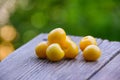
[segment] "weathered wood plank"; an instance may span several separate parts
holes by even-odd
[[[92,77],[91,78],[90,80],[120,80],[120,53],[119,51],[119,55],[118,55],[113,59],[106,65],[105,66],[104,68],[103,68],[97,73]]]
[[[0,80],[84,80],[89,78],[92,76],[102,68],[113,56],[119,53],[117,53],[120,49],[120,43],[118,42],[109,42],[108,40],[104,40],[104,41],[100,39],[97,39],[98,44],[102,51],[102,56],[98,61],[94,62],[88,62],[84,61],[81,55],[81,51],[78,52],[80,53],[76,58],[76,59],[71,60],[67,60],[65,59],[59,62],[56,62],[54,63],[47,60],[41,60],[37,58],[36,58],[35,54],[34,49],[37,44],[42,41],[47,40],[47,35],[45,34],[41,34],[34,39],[23,46],[17,50],[6,59],[5,60],[1,62],[0,67]],[[81,38],[82,37],[76,37],[72,36],[71,38],[78,44]]]

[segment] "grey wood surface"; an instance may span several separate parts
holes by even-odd
[[[96,80],[104,75],[103,72],[106,71],[107,68],[113,68],[113,69],[109,69],[112,71],[107,72],[106,77],[105,77],[101,79],[106,80],[106,78],[110,73],[108,72],[115,71],[111,74],[113,74],[113,77],[117,76],[116,80],[120,77],[120,75],[116,75],[114,74],[120,73],[120,71],[118,71],[120,68],[117,69],[117,72],[116,69],[115,68],[118,67],[120,66],[115,65],[117,66],[114,68],[113,67],[114,66],[105,67],[108,65],[113,65],[113,62],[120,60],[116,60],[116,59],[120,58],[119,56],[120,48],[120,42],[111,42],[107,40],[97,39],[98,44],[100,48],[102,51],[102,55],[100,59],[98,61],[94,62],[86,62],[82,57],[81,53],[83,52],[79,51],[79,55],[74,59],[70,60],[64,59],[62,61],[56,62],[49,62],[51,61],[44,59],[46,60],[39,59],[36,57],[34,49],[37,44],[42,41],[46,41],[47,39],[47,34],[41,34],[29,42],[18,49],[9,56],[4,60],[0,63],[0,80],[85,80],[89,79]],[[82,37],[75,36],[71,36],[72,40],[76,42],[78,44],[81,38]],[[120,65],[119,61],[118,64],[119,65]],[[101,74],[102,72],[102,76]],[[114,59],[115,58],[115,61]]]
[[[114,58],[113,57],[113,61],[112,59],[107,65],[104,66],[106,67],[104,67],[90,79],[93,80],[120,80],[120,53],[119,51],[119,55]]]

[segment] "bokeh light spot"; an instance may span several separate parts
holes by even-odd
[[[14,40],[17,34],[16,29],[14,27],[7,25],[0,28],[0,36],[4,41],[9,42]]]
[[[3,42],[5,43],[1,43],[0,46],[0,61],[6,58],[10,53],[14,51],[14,47],[11,43],[7,42]]]

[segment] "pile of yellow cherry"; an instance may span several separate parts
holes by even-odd
[[[72,59],[76,57],[78,55],[79,51],[79,49],[75,42],[73,41],[72,40],[70,37],[66,36],[66,35],[65,31],[61,28],[57,28],[53,30],[48,34],[48,41],[41,42],[36,46],[35,51],[38,58],[46,58],[50,60],[51,61],[59,61],[64,58]],[[83,51],[83,54],[82,54],[85,60],[90,61],[96,61],[101,55],[101,51],[97,45],[96,39],[94,37],[90,36],[85,36],[87,37],[83,37],[80,41],[79,48],[80,46],[81,51]]]

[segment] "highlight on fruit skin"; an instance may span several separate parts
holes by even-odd
[[[95,45],[90,45],[86,47],[83,52],[83,56],[86,61],[95,61],[100,58],[101,54],[101,51],[99,47]]]
[[[58,43],[54,43],[52,44],[47,48],[46,52],[47,58],[51,61],[59,61],[64,58],[65,53],[64,52]]]
[[[91,36],[86,36],[82,38],[79,43],[79,46],[82,51],[88,46],[91,45],[97,45],[97,42],[95,38]]]
[[[69,58],[70,59],[75,58],[78,54],[79,50],[78,49],[78,45],[77,47],[76,43],[74,43],[71,39],[67,37],[65,42],[64,46],[62,46],[63,51],[64,49],[65,54],[65,58]]]
[[[50,44],[55,43],[59,43],[61,46],[66,39],[66,34],[64,30],[65,29],[60,28],[56,28],[54,29],[50,32],[49,32],[48,36],[48,40]]]
[[[41,42],[36,46],[35,51],[38,58],[46,58],[46,50],[48,47],[48,43],[44,41],[45,42]]]

